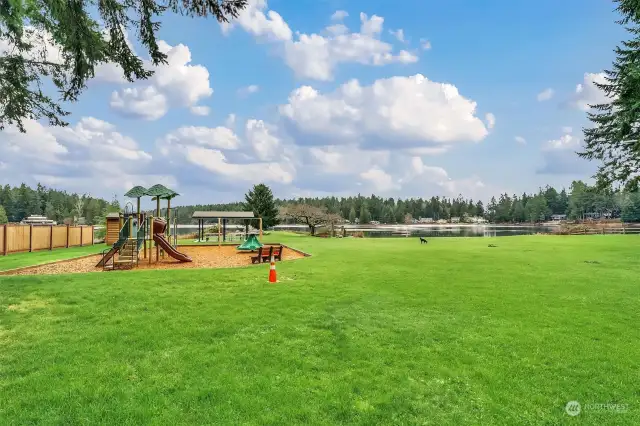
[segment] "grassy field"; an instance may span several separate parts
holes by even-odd
[[[37,265],[54,261],[69,259],[92,254],[98,254],[108,247],[103,244],[97,244],[92,246],[77,247],[56,249],[51,251],[47,250],[36,251],[31,253],[27,252],[11,254],[4,256],[0,256],[0,271],[3,271],[28,266]]]
[[[639,424],[640,291],[639,238],[635,236],[533,236],[494,238],[435,238],[423,246],[415,239],[318,239],[277,234],[268,237],[313,253],[311,258],[278,264],[278,284],[267,283],[267,265],[236,269],[120,272],[64,276],[0,277],[0,424],[435,424]],[[565,404],[573,399],[582,403],[582,413],[572,418],[565,413]],[[609,403],[624,404],[616,411],[592,405]]]

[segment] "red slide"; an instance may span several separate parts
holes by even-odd
[[[153,240],[171,257],[181,262],[192,262],[192,259],[187,255],[177,251],[176,249],[172,247],[170,243],[165,239],[164,234],[167,224],[164,220],[156,218],[153,221]]]
[[[165,238],[163,234],[154,234],[153,239],[169,256],[181,262],[192,262],[192,259],[187,255],[177,251],[170,244]]]

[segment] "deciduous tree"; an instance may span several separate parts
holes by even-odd
[[[298,223],[308,225],[311,235],[315,235],[316,229],[318,226],[327,224],[333,226],[341,221],[341,216],[332,213],[328,213],[326,208],[322,207],[318,207],[306,204],[293,204],[280,207],[279,212],[279,217],[284,220],[291,219]]]

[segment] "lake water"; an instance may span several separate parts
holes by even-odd
[[[438,237],[489,237],[523,235],[531,235],[539,233],[547,233],[552,232],[554,226],[531,226],[497,225],[445,224],[447,225],[386,225],[368,226],[346,225],[345,228],[347,237],[355,232],[362,232],[365,237]],[[279,225],[274,228],[280,230],[303,231],[309,228],[303,225]],[[340,232],[342,227],[336,227],[336,232]]]

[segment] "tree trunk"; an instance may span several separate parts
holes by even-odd
[[[317,228],[313,225],[309,225],[311,234],[311,236],[314,236],[315,234],[315,228]]]

